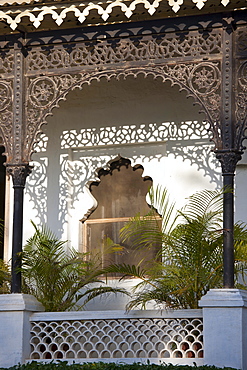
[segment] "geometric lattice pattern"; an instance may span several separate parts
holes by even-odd
[[[202,318],[136,318],[128,319],[103,319],[51,321],[46,321],[32,322],[31,337],[31,359],[98,359],[155,358],[159,359],[178,358],[203,358],[203,353]]]

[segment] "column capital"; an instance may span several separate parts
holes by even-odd
[[[220,161],[222,169],[222,174],[223,176],[230,175],[234,175],[238,161],[241,160],[243,152],[241,151],[229,149],[225,149],[220,150],[215,150],[216,158]]]
[[[26,180],[27,176],[31,173],[32,169],[32,166],[31,166],[27,163],[22,164],[22,163],[18,164],[6,164],[7,171],[7,175],[8,174],[12,176],[13,183],[13,187],[16,188],[18,187],[23,188],[25,187]]]

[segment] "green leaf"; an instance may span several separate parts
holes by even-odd
[[[61,241],[44,225],[40,229],[32,222],[35,229],[35,233],[27,242],[22,253],[22,267],[21,269],[23,281],[23,292],[33,294],[43,305],[46,311],[62,311],[78,309],[78,302],[83,296],[86,302],[82,302],[79,307],[82,307],[84,304],[98,295],[111,292],[116,293],[116,289],[105,286],[98,288],[92,288],[92,283],[99,283],[102,273],[100,260],[96,256],[91,256],[87,253],[80,253],[70,248],[65,249],[66,241]],[[120,293],[127,293],[123,289]]]
[[[155,261],[142,260],[142,269],[137,266],[119,265],[109,266],[108,271],[112,272],[121,273],[123,278],[132,276],[141,279],[133,292],[133,296],[128,305],[128,309],[139,307],[145,308],[148,302],[154,301],[158,304],[164,304],[168,307],[177,308],[198,308],[198,303],[201,298],[209,289],[222,287],[223,278],[223,196],[228,189],[219,191],[203,190],[192,195],[182,209],[174,213],[174,204],[170,202],[167,190],[159,187],[155,190],[151,188],[150,195],[152,206],[149,214],[143,217],[138,214],[130,220],[128,224],[121,230],[121,237],[125,240],[132,240],[135,248],[153,248],[158,242],[161,247],[161,259],[158,255]],[[235,281],[241,276],[243,282],[245,282],[247,271],[247,231],[246,224],[236,224],[234,236],[235,244]],[[155,208],[160,212],[162,221],[157,220]]]

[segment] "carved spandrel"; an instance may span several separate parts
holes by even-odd
[[[5,149],[5,154],[7,158],[7,162],[11,158],[13,151],[13,90],[12,81],[8,80],[0,80],[0,129],[3,142]]]
[[[4,75],[9,76],[9,75],[13,76],[14,68],[14,53],[13,49],[10,50],[2,48],[2,50],[0,47],[0,73],[2,77]]]
[[[245,26],[244,26],[237,28],[236,37],[236,54],[239,56],[243,57],[243,56],[247,57],[247,31]]]
[[[240,63],[237,76],[237,83],[236,106],[236,144],[235,146],[241,150],[245,149],[243,148],[243,142],[247,137],[247,61],[243,61],[245,62]]]
[[[52,109],[59,106],[59,100],[65,100],[67,95],[72,89],[78,88],[82,89],[84,84],[89,84],[94,80],[100,81],[101,78],[109,79],[131,76],[136,77],[141,73],[145,77],[150,75],[155,78],[160,77],[163,82],[170,81],[171,85],[178,85],[181,90],[187,91],[188,96],[192,96],[197,103],[201,106],[206,115],[206,119],[210,122],[210,126],[213,133],[213,139],[217,146],[219,140],[217,127],[215,129],[215,122],[218,122],[220,111],[219,105],[220,99],[220,71],[218,63],[206,62],[200,63],[181,63],[174,66],[166,65],[162,66],[127,68],[125,69],[116,67],[114,71],[110,70],[102,71],[95,71],[91,73],[63,74],[59,76],[45,76],[29,79],[28,102],[28,106],[26,114],[27,118],[27,122],[25,139],[26,157],[29,162],[34,143],[40,131],[41,125],[46,122],[46,117],[51,114]]]

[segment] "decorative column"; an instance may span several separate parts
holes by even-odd
[[[14,200],[13,223],[13,228],[12,251],[12,278],[11,293],[21,293],[21,275],[20,271],[18,271],[21,266],[20,254],[22,251],[23,220],[23,198],[26,178],[31,172],[31,167],[27,164],[22,164],[12,165],[8,164],[7,169],[8,173],[12,176],[14,192]]]
[[[223,280],[223,284],[224,288],[234,288],[234,179],[236,167],[237,162],[241,159],[242,152],[226,150],[216,151],[216,156],[219,160],[222,166],[223,186],[226,192],[223,195],[223,263],[224,267]]]
[[[23,220],[23,199],[26,177],[30,174],[31,170],[25,151],[26,126],[25,107],[24,64],[25,66],[22,44],[23,41],[20,35],[17,34],[16,42],[14,44],[14,62],[13,91],[13,115],[11,152],[8,153],[7,164],[6,162],[7,173],[12,176],[14,192],[13,228],[12,251],[12,280],[11,293],[21,293],[21,273],[17,270],[21,267],[20,258],[20,254],[22,250]]]
[[[237,128],[235,106],[235,92],[234,77],[235,73],[234,56],[234,31],[232,27],[233,18],[229,17],[224,19],[226,25],[223,31],[222,44],[223,54],[222,63],[221,104],[220,127],[221,141],[217,146],[215,151],[216,157],[221,163],[223,180],[223,187],[226,191],[223,196],[223,257],[224,269],[223,284],[224,288],[234,288],[234,179],[237,162],[240,160],[243,152],[239,150],[236,141],[236,134]]]

